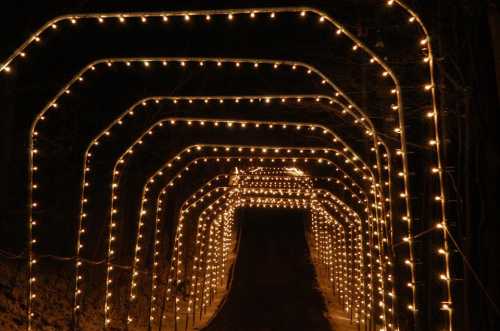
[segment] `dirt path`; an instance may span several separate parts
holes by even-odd
[[[235,271],[232,289],[225,304],[209,325],[203,331],[274,331],[281,330],[314,331],[331,330],[328,320],[324,317],[326,309],[321,293],[319,292],[304,235],[303,214],[295,212],[271,211],[257,211],[247,210],[241,216],[242,235],[240,249]]]

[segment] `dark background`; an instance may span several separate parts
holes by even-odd
[[[500,217],[497,202],[500,164],[498,131],[500,87],[498,83],[500,44],[500,23],[498,2],[483,0],[443,0],[430,3],[422,1],[408,1],[423,17],[433,38],[437,61],[439,100],[444,119],[443,134],[448,194],[450,198],[449,215],[452,230],[461,248],[479,275],[493,301],[500,302],[500,265],[497,253],[500,249]],[[64,13],[123,10],[161,10],[246,7],[255,4],[247,2],[204,2],[186,1],[169,4],[153,1],[122,1],[118,2],[86,1],[51,1],[43,4],[30,1],[17,1],[2,5],[0,16],[0,58],[5,58],[34,30],[49,19]],[[12,176],[12,168],[19,174],[25,173],[25,166],[15,153],[24,149],[23,141],[27,132],[17,131],[13,123],[23,118],[16,108],[2,102],[1,127],[0,204],[1,216],[0,231],[12,239],[0,244],[0,248],[15,254],[22,253],[24,245],[23,235],[19,234],[13,224],[16,219],[24,222],[24,209],[21,204],[13,204],[11,198],[17,194]],[[466,330],[496,330],[500,328],[499,316],[466,266],[459,262],[454,265],[454,272],[456,276],[458,301],[454,303],[460,307],[459,328]],[[372,28],[382,18],[370,15],[370,8],[380,2],[372,0],[336,1],[334,5],[329,1],[289,1],[289,5],[303,4],[319,8],[352,23],[352,28],[367,29],[369,41],[375,41],[377,33]],[[50,76],[44,81],[29,82],[31,88],[38,84],[37,95],[47,95]],[[16,81],[2,82],[1,96],[7,100],[17,99],[9,91],[9,85]],[[284,6],[282,0],[257,4],[263,6]],[[72,61],[61,54],[55,54],[51,61]],[[270,47],[275,42],[264,37],[262,42]],[[348,72],[342,79],[348,81]],[[187,48],[190,41],[183,40]],[[498,64],[495,71],[495,57]]]

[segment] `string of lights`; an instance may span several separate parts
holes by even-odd
[[[122,22],[130,18],[139,18],[144,23],[151,17],[161,17],[165,22],[174,17],[180,17],[187,21],[196,16],[204,16],[206,20],[210,20],[211,15],[224,15],[230,21],[243,14],[253,18],[257,15],[268,15],[272,20],[280,13],[300,13],[300,17],[311,14],[318,15],[318,22],[327,22],[337,27],[337,35],[344,35],[353,41],[352,51],[362,50],[370,57],[370,62],[378,65],[383,68],[382,77],[391,79],[394,85],[390,92],[396,96],[392,110],[397,111],[399,126],[393,130],[400,136],[400,146],[394,153],[401,157],[401,171],[396,173],[402,178],[403,191],[399,195],[405,202],[405,211],[400,218],[407,224],[407,237],[403,238],[408,245],[409,258],[404,261],[410,270],[411,280],[408,286],[412,294],[411,304],[407,306],[415,315],[417,311],[415,267],[413,247],[411,201],[411,191],[408,179],[410,175],[406,147],[405,125],[404,112],[400,84],[396,75],[387,64],[339,23],[322,12],[306,7],[294,8],[273,8],[239,9],[188,12],[82,14],[59,17],[46,24],[34,34],[0,66],[0,71],[11,73],[13,61],[26,57],[26,50],[40,41],[40,35],[50,29],[56,30],[65,21],[75,24],[88,19],[97,20],[100,24],[111,18],[115,18]],[[390,149],[378,135],[368,117],[342,92],[337,92],[342,99],[347,100],[348,109],[354,108],[362,117],[355,117],[355,121],[369,123],[366,134],[373,137],[374,146],[373,150],[376,154],[376,164],[370,167],[343,141],[329,130],[328,134],[335,137],[349,157],[345,157],[347,162],[359,167],[353,171],[361,171],[370,180],[373,199],[373,218],[371,235],[380,247],[391,247],[386,243],[381,245],[381,237],[372,233],[384,234],[386,240],[393,244],[392,219],[393,215]],[[452,331],[452,311],[451,280],[448,251],[448,234],[446,215],[445,185],[443,175],[440,147],[438,113],[436,98],[432,48],[428,31],[419,16],[401,1],[389,0],[387,5],[397,4],[409,14],[409,23],[417,22],[425,37],[418,43],[427,51],[423,62],[428,64],[430,83],[424,86],[424,91],[429,92],[433,110],[425,115],[432,123],[434,137],[429,140],[435,159],[436,165],[431,167],[431,173],[438,177],[439,193],[432,198],[439,204],[441,213],[437,228],[442,229],[443,247],[437,250],[444,260],[444,271],[439,277],[445,284],[447,294],[441,307],[448,317],[447,329]],[[147,67],[153,62],[166,63],[171,60],[153,58],[140,60],[130,59],[108,59],[104,62],[100,60],[85,69],[60,92],[36,117],[31,129],[29,149],[29,164],[30,178],[28,213],[29,238],[28,243],[28,329],[31,329],[31,320],[33,316],[32,303],[37,297],[33,287],[36,279],[33,275],[33,266],[38,262],[32,248],[37,242],[37,238],[33,236],[33,229],[39,221],[33,218],[33,210],[40,207],[37,201],[33,199],[33,191],[39,188],[34,178],[39,166],[35,162],[35,156],[40,150],[35,146],[38,122],[45,120],[46,113],[50,110],[58,108],[58,99],[65,94],[69,94],[73,83],[85,81],[83,77],[87,70],[96,70],[97,65],[104,64],[109,67],[122,61],[128,67],[133,62],[141,62]],[[301,65],[324,79],[320,83],[331,85],[335,90],[340,91],[325,76],[309,66],[287,61],[276,61],[236,59],[236,62],[217,58],[217,66],[230,62],[236,65],[240,63],[252,63],[254,67],[264,64],[271,64],[277,67],[284,65],[289,66],[294,70]],[[77,257],[83,245],[80,237],[85,231],[83,219],[87,217],[83,205],[88,201],[83,188],[81,201],[80,220],[77,247]],[[116,239],[113,235],[115,225],[115,209],[111,208],[109,233],[108,260],[113,254],[112,242]],[[78,297],[81,293],[79,285],[82,280],[77,270],[75,293],[75,311],[80,309]],[[331,247],[321,227],[317,227],[322,247]],[[215,61],[209,59],[191,58],[186,60],[179,61],[180,65],[196,61],[200,63]],[[378,149],[381,145],[385,150],[384,157],[385,165],[381,164]],[[113,177],[113,192],[111,203],[119,197],[113,194],[118,186]],[[107,303],[110,293],[106,290],[105,316],[110,308]],[[216,120],[227,125],[237,121],[229,120]],[[87,158],[84,162],[84,176],[88,173]],[[220,236],[224,232],[218,227],[213,233]],[[320,255],[320,259],[330,261],[328,255]],[[108,262],[108,275],[112,272],[113,266]],[[80,268],[82,261],[77,259],[76,269]],[[106,288],[113,280],[107,276]],[[119,159],[119,164],[129,160],[124,157]],[[266,125],[290,125],[283,122]],[[84,177],[83,187],[90,185]],[[91,145],[97,145],[101,135]],[[244,125],[256,123],[247,120]],[[385,321],[388,317],[384,315],[380,318]],[[380,285],[384,293],[384,281]],[[133,149],[128,149],[126,153],[131,154]],[[105,317],[105,323],[109,324],[109,319]],[[332,104],[337,102],[326,98]],[[88,152],[84,158],[91,157]],[[375,175],[371,168],[377,169]],[[218,258],[225,255],[217,253]],[[108,129],[103,135],[110,134]],[[316,160],[323,162],[323,157]],[[386,328],[391,326],[385,322]],[[194,99],[185,98],[190,102]],[[116,175],[121,175],[118,169]],[[178,102],[178,98],[171,101]],[[280,97],[285,100],[289,97]]]

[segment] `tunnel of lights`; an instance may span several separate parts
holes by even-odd
[[[419,16],[400,0],[380,1],[380,6],[396,11],[416,28],[406,37],[416,49],[418,81],[409,81],[341,21],[317,9],[305,7],[262,8],[189,11],[95,13],[66,15],[53,19],[36,31],[0,65],[2,75],[13,75],[24,61],[37,61],[29,55],[43,42],[45,52],[50,53],[50,33],[67,33],[73,26],[123,24],[155,26],[165,24],[209,24],[215,20],[253,24],[259,17],[277,25],[285,17],[299,24],[306,19],[332,30],[330,41],[343,50],[341,55],[365,63],[380,96],[374,102],[361,106],[355,88],[345,88],[336,71],[327,71],[311,57],[303,61],[292,55],[288,58],[270,58],[264,49],[258,49],[259,56],[197,56],[151,55],[105,57],[79,60],[79,70],[59,79],[59,89],[36,113],[30,126],[28,153],[28,193],[27,330],[37,330],[36,323],[44,313],[37,300],[44,287],[37,282],[43,261],[44,242],[51,230],[51,207],[64,192],[47,191],[60,163],[44,155],[51,149],[48,138],[61,136],[61,127],[67,116],[77,116],[87,131],[78,137],[79,169],[74,169],[81,181],[67,184],[73,209],[64,216],[75,228],[72,266],[74,281],[71,312],[73,329],[80,330],[81,318],[87,308],[88,275],[94,272],[89,244],[104,236],[102,281],[99,322],[104,329],[121,328],[132,330],[192,330],[207,323],[230,288],[231,270],[238,252],[238,209],[251,208],[299,209],[307,211],[306,234],[316,272],[326,277],[332,295],[353,324],[361,330],[416,330],[423,303],[418,298],[419,277],[414,246],[414,212],[416,206],[433,204],[428,214],[439,237],[434,253],[438,262],[425,272],[434,274],[431,281],[440,295],[432,304],[440,318],[435,330],[453,330],[452,284],[447,238],[445,183],[441,163],[439,111],[437,107],[431,39]],[[236,82],[241,75],[273,82],[268,92],[242,88],[220,92],[200,85],[196,93],[163,92],[152,84],[160,79],[172,79],[195,71],[212,78],[222,73]],[[79,112],[77,105],[100,81],[120,84],[134,92],[100,117]],[[426,134],[413,134],[410,143],[423,142],[428,148],[408,153],[406,130],[412,125],[425,127]],[[418,118],[408,117],[405,100],[418,94],[415,108],[425,109]],[[419,194],[412,176],[432,187],[432,196]],[[140,91],[133,82],[138,72],[153,82]],[[131,77],[130,82],[117,78],[124,72]],[[412,84],[420,87],[409,91],[403,87]],[[109,102],[113,99],[113,87],[109,87]]]

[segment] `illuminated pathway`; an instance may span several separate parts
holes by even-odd
[[[252,167],[241,169],[235,168],[227,178],[230,186],[221,191],[212,184],[212,189],[194,199],[182,208],[181,221],[189,217],[196,205],[206,206],[196,225],[196,250],[191,249],[193,240],[183,240],[183,232],[194,234],[185,220],[178,226],[179,230],[176,238],[166,297],[162,312],[163,319],[175,320],[174,329],[201,327],[215,314],[209,329],[232,330],[296,329],[328,330],[327,310],[333,308],[323,300],[335,295],[346,311],[354,311],[349,324],[356,324],[365,301],[358,282],[364,279],[357,264],[348,261],[359,261],[359,256],[353,248],[360,249],[361,245],[352,243],[351,248],[345,245],[346,236],[362,238],[350,224],[348,231],[344,231],[342,221],[354,221],[355,213],[334,196],[330,196],[313,186],[313,178],[298,168],[280,167]],[[231,264],[231,252],[238,246],[234,279]],[[316,272],[326,278],[320,292],[315,276]],[[221,311],[215,309],[221,294],[225,296]],[[207,205],[202,201],[218,191],[212,203]],[[261,214],[246,214],[247,209],[260,210]],[[298,217],[290,212],[291,208],[299,211]],[[228,295],[226,289],[229,281],[232,285]],[[337,318],[348,316],[338,311]],[[261,212],[270,208],[276,210],[266,213]],[[335,218],[325,211],[330,208]]]
[[[209,326],[203,329],[207,331],[232,330],[237,331],[256,330],[298,330],[330,330],[329,323],[325,318],[327,308],[324,303],[316,281],[304,235],[304,212],[287,212],[276,210],[253,210],[242,210],[239,220],[242,232],[240,246],[231,291],[223,306]]]

